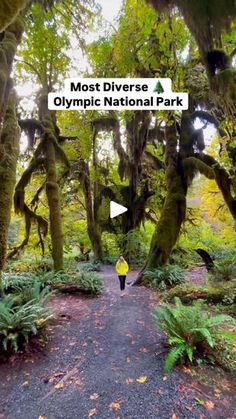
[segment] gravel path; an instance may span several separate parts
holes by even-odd
[[[219,379],[215,371],[201,369],[200,373],[210,384],[206,387],[199,384],[196,375],[186,368],[178,367],[167,377],[162,374],[166,348],[164,335],[156,330],[151,314],[153,308],[157,303],[157,295],[143,287],[127,287],[127,295],[121,298],[117,279],[112,267],[105,267],[102,273],[105,289],[103,295],[95,299],[91,299],[74,296],[56,295],[51,303],[57,315],[48,330],[49,341],[44,349],[32,351],[25,355],[12,357],[9,362],[0,366],[0,418],[15,419],[39,419],[112,418],[148,419],[157,418],[165,419],[200,418],[232,419],[236,417],[233,406],[236,402],[233,395],[231,376],[225,375]],[[129,274],[128,282],[135,279],[136,272]]]

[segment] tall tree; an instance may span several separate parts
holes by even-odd
[[[0,180],[1,184],[0,189],[0,273],[0,294],[2,290],[1,276],[6,257],[7,242],[13,192],[14,190],[16,174],[16,167],[19,149],[19,130],[18,130],[15,110],[16,104],[16,96],[13,91],[13,83],[10,77],[12,69],[13,62],[17,47],[19,45],[23,31],[23,21],[19,15],[8,27],[7,24],[8,20],[2,21],[2,25],[6,30],[0,34]]]
[[[55,111],[48,110],[47,96],[57,83],[62,84],[66,75],[70,59],[66,51],[71,47],[70,40],[75,22],[74,20],[81,21],[80,9],[83,13],[84,17],[91,18],[92,12],[89,7],[93,2],[88,1],[83,4],[72,1],[66,15],[63,7],[59,4],[50,9],[45,11],[37,4],[32,7],[27,22],[26,35],[19,56],[18,66],[20,70],[26,71],[30,81],[36,78],[38,87],[37,100],[38,107],[35,117],[20,121],[21,128],[27,133],[30,147],[36,146],[34,154],[29,166],[17,185],[15,195],[15,209],[24,215],[26,222],[26,237],[20,246],[14,250],[21,250],[28,242],[32,220],[37,222],[40,241],[42,244],[42,234],[46,234],[47,230],[45,220],[28,206],[25,200],[25,190],[30,181],[32,174],[40,168],[45,170],[46,180],[36,193],[37,197],[45,189],[48,202],[53,261],[55,270],[61,270],[63,266],[63,241],[60,190],[57,161],[63,163],[66,168],[63,176],[68,172],[69,162],[60,144],[61,138]],[[81,28],[76,33],[78,37],[83,29]],[[82,25],[85,30],[88,21]],[[84,38],[81,34],[80,42]]]

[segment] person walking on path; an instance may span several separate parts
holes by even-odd
[[[124,294],[126,277],[128,273],[129,269],[128,263],[125,260],[123,256],[120,256],[116,264],[116,272],[117,272],[120,283],[121,296],[125,295]]]

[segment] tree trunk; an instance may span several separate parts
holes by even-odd
[[[160,218],[153,236],[148,258],[145,267],[141,272],[135,284],[141,283],[144,270],[156,268],[166,264],[179,235],[181,226],[185,218],[186,212],[186,199],[187,187],[184,178],[183,169],[177,153],[177,140],[174,125],[166,129],[166,176],[167,194]]]
[[[16,169],[19,152],[19,148],[20,130],[18,126],[15,108],[15,94],[12,94],[9,100],[1,135],[0,144],[4,146],[4,155],[2,158],[0,165],[0,295],[2,290],[1,275],[4,265],[6,257],[8,233],[8,231],[10,220],[11,210],[13,194],[16,181]]]
[[[14,57],[23,32],[23,23],[21,18],[17,17],[13,23],[6,28],[7,23],[11,20],[6,16],[1,22],[1,30],[7,28],[2,35],[0,45],[0,294],[2,294],[2,282],[1,277],[6,257],[7,243],[13,193],[16,180],[16,167],[19,150],[19,143],[20,133],[17,122],[15,111],[15,95],[13,92],[10,98],[10,93],[12,86],[12,81],[10,78]],[[18,14],[16,9],[15,14]]]
[[[45,142],[45,149],[46,161],[45,165],[46,169],[46,191],[49,207],[50,225],[50,229],[52,245],[52,256],[54,264],[54,270],[58,271],[63,269],[63,240],[62,223],[61,210],[60,197],[59,186],[57,182],[56,159],[55,150],[54,145],[50,137],[47,134],[47,139]]]
[[[58,148],[56,120],[56,116],[55,112],[48,110],[48,86],[43,86],[41,95],[39,101],[39,118],[42,123],[44,129],[43,138],[42,136],[45,159],[46,181],[46,192],[49,208],[50,231],[52,247],[52,255],[55,272],[63,269],[63,243],[62,218],[61,211],[60,192],[58,182],[56,165]]]
[[[87,222],[87,228],[88,234],[90,239],[93,252],[96,259],[102,259],[103,255],[102,242],[101,237],[101,233],[99,225],[94,216],[94,207],[92,201],[91,187],[90,178],[90,173],[88,163],[81,159],[79,163],[80,169],[80,180],[84,195],[85,201],[86,212]]]

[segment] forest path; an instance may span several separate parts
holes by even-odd
[[[11,358],[9,362],[0,366],[0,418],[15,419],[43,419],[108,418],[152,419],[211,418],[235,418],[231,383],[229,375],[220,376],[216,369],[201,368],[199,372],[210,385],[204,388],[198,384],[196,373],[192,374],[190,369],[178,367],[166,378],[163,373],[163,367],[165,355],[164,335],[157,331],[151,315],[153,308],[158,303],[156,294],[143,287],[128,287],[126,296],[121,298],[117,278],[112,267],[103,267],[102,273],[105,289],[100,297],[92,299],[74,295],[56,295],[51,302],[57,316],[48,329],[49,341],[44,350],[32,350],[27,354]],[[128,277],[128,282],[135,280],[137,272],[131,272]]]

